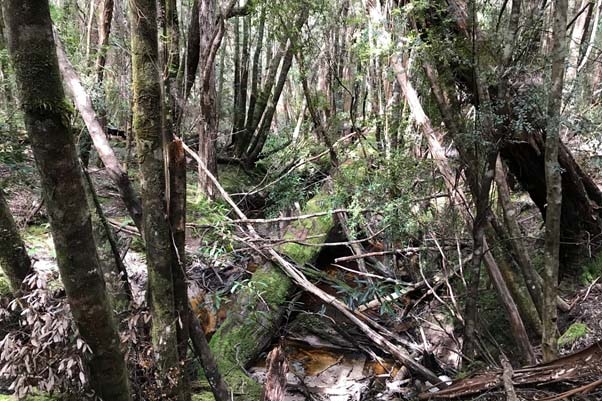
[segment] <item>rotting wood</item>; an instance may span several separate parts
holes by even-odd
[[[588,377],[602,374],[602,340],[584,349],[550,362],[513,370],[512,383],[515,388],[528,385],[542,385],[564,381],[574,381]],[[456,381],[447,388],[433,393],[423,393],[419,395],[419,399],[424,400],[452,399],[471,396],[498,388],[503,385],[503,370],[498,369],[493,371],[479,374]]]
[[[280,346],[276,346],[268,355],[267,360],[267,370],[262,399],[264,401],[283,401],[284,399],[286,389],[287,379],[286,375],[288,371],[288,366],[285,353]]]

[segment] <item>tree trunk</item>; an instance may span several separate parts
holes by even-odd
[[[91,348],[92,358],[89,365],[92,385],[98,395],[106,400],[119,401],[130,401],[130,396],[126,368],[111,307],[100,271],[82,177],[72,133],[69,124],[68,109],[62,87],[54,43],[48,2],[44,0],[9,0],[3,2],[9,35],[9,47],[20,89],[20,101],[25,117],[25,123],[41,178],[42,186],[50,221],[59,269],[73,316],[82,337]]]
[[[567,46],[566,30],[567,18],[568,0],[557,0],[554,5],[554,20],[551,83],[547,114],[548,120],[545,147],[545,172],[547,193],[546,197],[547,203],[545,222],[546,226],[544,252],[544,269],[543,273],[544,283],[543,315],[542,318],[543,324],[542,347],[545,362],[555,359],[558,353],[557,344],[558,335],[556,302],[558,281],[562,191],[561,171],[559,161],[560,127],[563,87]]]
[[[114,0],[104,0],[102,5],[101,22],[99,25],[99,33],[98,50],[95,67],[97,76],[97,82],[102,84],[104,77],[104,70],[106,62],[106,58],[108,50],[109,40],[113,15]]]
[[[221,44],[224,32],[224,22],[221,17],[217,20],[216,4],[214,0],[201,0],[199,18],[199,25],[201,34],[200,45],[200,52],[202,56],[199,66],[201,86],[201,97],[200,104],[201,114],[199,124],[199,155],[211,173],[217,176],[217,165],[216,148],[218,124],[216,101],[217,96],[215,74],[215,56]],[[203,170],[198,168],[199,190],[211,199],[215,197],[216,191],[212,182],[208,178]]]
[[[13,294],[17,295],[26,276],[32,272],[31,262],[26,250],[25,245],[20,235],[3,193],[2,189],[0,189],[0,266],[8,279]]]
[[[200,39],[199,14],[199,0],[194,0],[191,12],[191,17],[186,48],[185,62],[180,64],[177,80],[177,87],[180,92],[180,97],[175,106],[177,108],[174,110],[176,126],[181,128],[184,110],[183,106],[187,100],[194,83],[199,65],[200,51]]]
[[[514,256],[521,270],[526,286],[538,312],[540,317],[542,316],[543,300],[543,292],[541,284],[541,280],[531,262],[530,256],[521,239],[522,233],[515,216],[516,211],[512,210],[510,194],[507,182],[507,177],[501,159],[497,159],[495,179],[497,184],[498,194],[503,212],[505,224],[510,237],[510,245],[513,251]]]
[[[122,167],[108,141],[103,128],[94,111],[91,98],[86,92],[82,84],[73,67],[69,61],[57,35],[56,36],[56,52],[62,77],[69,92],[88,129],[90,135],[109,176],[118,189],[122,199],[134,223],[141,233],[143,232],[142,215],[142,206],[139,197],[132,185],[127,173]]]
[[[177,346],[178,342],[177,333],[174,293],[172,241],[169,222],[167,216],[166,191],[166,180],[164,166],[164,153],[162,135],[162,102],[158,52],[156,6],[154,0],[133,0],[130,6],[130,22],[132,29],[133,123],[140,169],[148,274],[148,287],[152,320],[152,336],[154,355],[163,378],[165,390],[174,400],[178,394],[178,379],[180,370]]]
[[[101,271],[106,284],[108,294],[114,308],[118,314],[128,310],[132,299],[132,294],[128,279],[127,272],[122,260],[117,243],[113,235],[112,230],[105,217],[90,176],[84,169],[84,185],[88,204],[91,214],[92,227]]]

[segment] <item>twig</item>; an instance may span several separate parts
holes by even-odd
[[[330,211],[324,212],[319,212],[311,214],[300,215],[296,216],[285,217],[266,219],[244,219],[232,220],[228,223],[252,223],[265,224],[278,222],[289,221],[293,221],[312,218],[317,217],[334,214],[342,212],[349,212],[352,210],[346,209],[335,209]],[[374,211],[369,209],[362,210],[362,212]]]
[[[437,248],[413,247],[408,248],[391,250],[386,251],[370,252],[362,254],[336,258],[335,262],[339,263],[340,262],[349,261],[359,259],[372,257],[377,256],[382,256],[392,254],[396,254],[415,253],[424,250],[437,250]]]
[[[364,272],[348,268],[338,264],[334,263],[331,264],[331,265],[341,269],[349,272],[367,277],[374,278],[384,281],[407,286],[413,288],[413,284],[412,283],[408,283],[402,282],[401,281],[371,273],[367,272]]]

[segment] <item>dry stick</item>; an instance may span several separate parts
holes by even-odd
[[[543,399],[539,401],[558,401],[566,399],[571,396],[580,393],[585,394],[599,386],[602,385],[602,379],[599,379],[593,382],[579,387],[565,392],[558,395]]]
[[[336,263],[354,260],[362,258],[367,258],[375,256],[380,256],[393,254],[416,253],[420,251],[429,250],[440,250],[435,247],[409,247],[402,249],[397,249],[385,251],[371,252],[364,253],[360,255],[355,255],[337,258],[335,260]]]
[[[308,292],[316,296],[325,303],[331,305],[344,315],[360,329],[369,339],[392,355],[400,362],[408,368],[441,388],[447,387],[447,384],[441,381],[433,372],[417,362],[406,351],[399,348],[383,336],[374,330],[363,321],[343,303],[333,296],[325,292],[309,281],[301,271],[273,249],[268,249],[268,253],[272,261],[278,264],[281,268],[295,283]],[[204,172],[213,183],[223,198],[233,209],[240,219],[247,219],[246,215],[242,212],[213,175],[206,167],[204,163],[197,154],[184,144],[185,150],[193,157]],[[255,230],[252,225],[246,224],[249,235],[256,238],[262,238]],[[264,254],[258,249],[256,250],[261,254]]]
[[[230,220],[229,223],[249,223],[266,224],[278,222],[289,221],[293,221],[318,217],[328,215],[344,212],[350,212],[353,210],[345,209],[335,209],[330,211],[324,212],[319,212],[311,214],[300,215],[296,216],[285,217],[266,219],[244,219]],[[362,210],[362,212],[368,212],[374,210],[365,209],[367,210]]]
[[[359,275],[371,278],[375,278],[384,281],[407,286],[413,288],[413,283],[407,283],[394,279],[375,274],[367,272],[360,271],[348,268],[338,264],[332,263],[331,265],[346,271]]]

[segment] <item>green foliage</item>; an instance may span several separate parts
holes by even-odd
[[[8,121],[5,125],[0,117],[0,163],[4,164],[12,168],[18,168],[22,163],[26,161],[27,140],[25,132],[12,126],[9,126]]]
[[[573,323],[563,334],[558,340],[558,346],[561,347],[570,346],[576,341],[586,336],[589,331],[590,331],[586,324],[582,323]]]
[[[399,151],[388,159],[380,155],[372,155],[368,159],[359,158],[350,162],[348,166],[343,167],[336,179],[335,192],[335,204],[349,204],[348,208],[353,210],[350,221],[352,230],[359,230],[365,223],[362,211],[366,209],[379,210],[383,217],[379,225],[386,230],[386,234],[393,240],[400,240],[419,235],[425,226],[433,222],[433,209],[417,207],[417,198],[428,197],[432,185],[422,178],[429,176],[429,162],[416,159],[406,152]]]
[[[5,275],[0,270],[0,298],[7,297],[9,297],[12,293],[9,282]]]
[[[303,242],[314,244],[318,244],[323,243],[334,224],[333,216],[328,214],[317,218],[299,220],[292,222],[287,229],[287,233],[284,238],[286,240],[292,240],[299,239]],[[299,244],[292,242],[288,242],[279,247],[279,251],[295,261],[300,265],[312,262],[312,260],[317,254],[315,246]],[[324,193],[319,193],[307,203],[303,209],[303,214],[311,214],[331,209],[331,204],[328,196]]]
[[[602,255],[599,254],[590,259],[584,264],[580,278],[582,284],[587,285],[591,283],[597,279],[602,275]]]
[[[231,227],[228,223],[229,206],[224,203],[219,201],[213,201],[196,191],[196,185],[188,185],[187,198],[187,221],[192,223],[192,237],[200,238],[201,242],[200,253],[212,259],[215,259],[233,249],[233,241]]]

